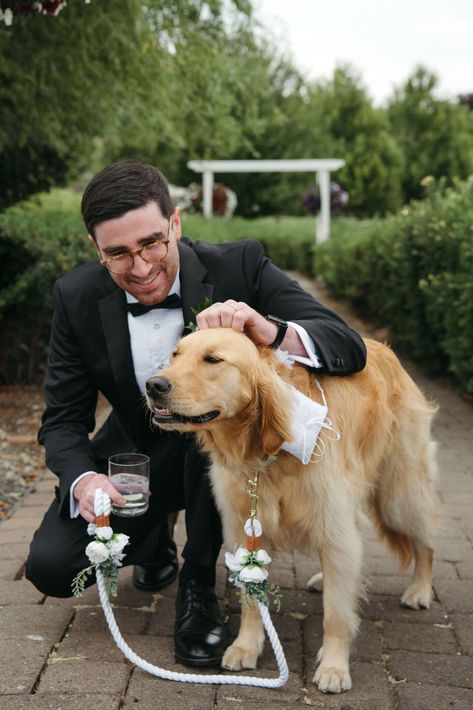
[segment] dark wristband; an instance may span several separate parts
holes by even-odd
[[[288,323],[282,319],[271,315],[267,315],[266,319],[271,322],[278,326],[278,331],[276,337],[274,341],[267,346],[272,349],[277,349],[281,344],[284,339],[288,327]]]

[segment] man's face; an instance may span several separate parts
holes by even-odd
[[[163,215],[157,203],[152,201],[117,218],[98,223],[95,227],[96,241],[102,260],[127,251],[135,251],[155,239],[169,240],[167,256],[160,262],[155,264],[148,263],[142,259],[140,255],[135,255],[133,269],[124,274],[109,273],[117,285],[128,292],[144,305],[150,305],[162,301],[168,294],[179,268],[179,256],[177,243],[181,236],[180,213],[178,207],[174,211],[168,236],[169,222]]]

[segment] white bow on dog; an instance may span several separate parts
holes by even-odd
[[[293,441],[282,444],[282,449],[298,458],[303,464],[307,464],[313,460],[313,450],[317,447],[319,456],[323,456],[324,448],[324,443],[318,439],[322,428],[332,431],[337,441],[341,436],[333,429],[332,422],[327,418],[328,408],[323,389],[317,381],[317,386],[321,393],[324,404],[319,404],[303,394],[291,385],[286,384],[290,391],[293,406],[291,427],[293,435]]]

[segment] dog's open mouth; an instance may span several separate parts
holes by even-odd
[[[219,410],[214,410],[198,415],[189,416],[177,413],[165,408],[153,407],[153,417],[152,422],[158,425],[165,423],[174,424],[172,423],[187,424],[203,424],[216,418],[220,414]]]

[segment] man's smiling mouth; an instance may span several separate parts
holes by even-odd
[[[132,283],[137,286],[145,286],[149,285],[154,282],[161,272],[156,272],[156,273],[152,275],[145,279],[132,279]]]

